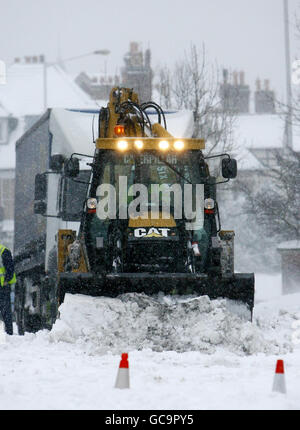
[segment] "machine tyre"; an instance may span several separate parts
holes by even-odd
[[[33,281],[29,278],[25,278],[21,281],[18,281],[16,298],[15,301],[16,323],[17,321],[18,331],[19,335],[23,335],[27,332],[32,332],[34,333],[38,331],[43,328],[43,321],[41,315],[37,314],[30,314],[28,310],[27,310],[25,306],[26,288],[26,283]]]

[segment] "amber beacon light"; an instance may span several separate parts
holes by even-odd
[[[115,135],[120,137],[121,136],[125,136],[125,129],[124,125],[120,124],[114,127],[114,133]]]

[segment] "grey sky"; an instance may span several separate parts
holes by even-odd
[[[192,42],[199,46],[205,43],[209,59],[229,68],[246,71],[246,81],[254,88],[254,82],[257,76],[271,79],[271,86],[276,89],[277,96],[282,97],[285,91],[285,74],[283,33],[283,0],[151,0],[147,1],[135,0],[116,0],[112,1],[90,0],[0,0],[0,29],[1,33],[0,58],[9,63],[17,56],[34,55],[45,53],[48,61],[56,61],[59,52],[63,59],[102,48],[111,49],[111,55],[106,58],[107,72],[114,75],[117,67],[123,66],[123,55],[127,52],[130,41],[139,41],[144,49],[149,46],[152,51],[152,65],[154,69],[159,64],[171,64],[182,55]],[[68,70],[75,74],[83,69],[96,71],[104,68],[105,57],[94,57],[67,63]],[[300,49],[299,42],[295,41],[294,16],[299,0],[289,0],[290,10],[292,49],[292,59]]]

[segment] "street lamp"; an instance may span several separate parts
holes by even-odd
[[[43,83],[44,103],[44,108],[46,111],[47,107],[47,68],[54,65],[59,64],[59,62],[55,62],[49,63],[46,62],[45,56],[42,56],[43,62]],[[81,58],[93,55],[109,55],[110,51],[107,49],[103,49],[99,50],[96,50],[89,53],[78,55],[79,56],[70,57],[61,61],[66,62],[67,62],[75,60]]]
[[[287,112],[286,124],[287,138],[287,145],[289,148],[293,148],[293,140],[292,119],[293,113],[292,98],[291,75],[290,41],[289,26],[289,19],[288,0],[283,0],[284,14],[284,20],[285,42],[285,46],[286,68],[286,89],[287,95],[286,93],[287,107],[288,111]]]

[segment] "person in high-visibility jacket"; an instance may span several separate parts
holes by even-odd
[[[10,250],[3,245],[0,244],[0,309],[5,326],[6,334],[13,335],[13,324],[11,302],[11,290],[12,286],[16,283],[16,276],[14,270],[14,264],[12,256]]]

